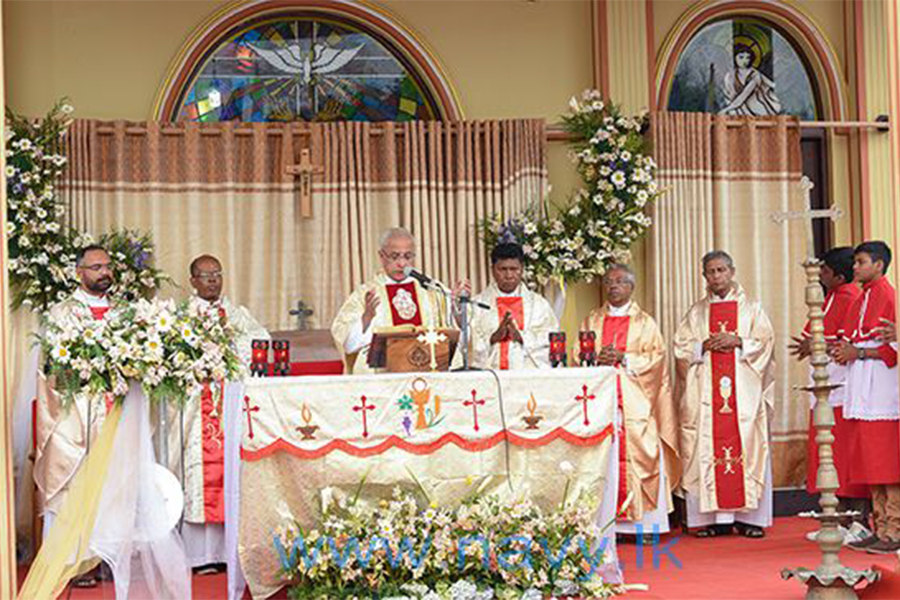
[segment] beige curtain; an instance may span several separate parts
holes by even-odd
[[[464,275],[473,279],[476,288],[487,283],[487,260],[476,230],[478,221],[498,211],[509,216],[541,200],[546,184],[544,123],[529,121],[293,124],[212,125],[76,121],[67,142],[70,167],[62,187],[74,225],[93,233],[124,227],[151,231],[157,246],[157,265],[173,276],[187,294],[189,260],[202,252],[219,256],[226,272],[225,293],[251,310],[270,329],[293,327],[288,311],[300,298],[313,307],[315,326],[327,328],[346,294],[377,271],[378,234],[389,226],[407,226],[418,236],[419,264],[424,271],[449,283]],[[310,215],[300,215],[299,183],[286,167],[299,164],[304,149],[308,147],[314,170]]]
[[[374,125],[363,123],[340,123],[322,127],[325,181],[316,187],[316,206],[339,206],[338,218],[347,243],[342,248],[341,290],[345,295],[380,269],[376,254],[379,233],[389,226],[404,225],[417,236],[418,266],[425,272],[449,284],[464,276],[470,278],[477,290],[488,283],[488,260],[476,227],[480,221],[496,213],[509,217],[541,201],[547,184],[544,122],[534,120],[443,123],[423,121]]]
[[[655,310],[665,337],[671,340],[682,316],[704,292],[700,260],[705,251],[722,248],[735,258],[738,279],[750,296],[761,301],[776,331],[776,407],[772,423],[774,482],[776,486],[799,485],[805,475],[805,444],[809,405],[806,395],[793,389],[794,385],[806,382],[806,365],[795,362],[785,351],[791,335],[802,330],[806,313],[804,298],[805,275],[800,265],[806,254],[806,221],[791,221],[778,225],[771,218],[774,213],[805,208],[801,182],[800,132],[795,119],[784,117],[769,119],[737,119],[708,114],[659,112],[653,115],[652,130],[660,184],[666,193],[654,207],[651,250]]]

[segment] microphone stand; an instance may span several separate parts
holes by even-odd
[[[469,323],[468,306],[470,305],[487,310],[491,309],[487,304],[471,299],[466,293],[457,298],[459,305],[459,312],[453,310],[453,300],[452,293],[436,280],[433,280],[422,284],[428,289],[439,292],[445,296],[451,304],[451,310],[458,315],[458,323],[460,327],[460,342],[463,361],[462,367],[450,370],[452,372],[476,371],[481,369],[470,368],[469,361]]]

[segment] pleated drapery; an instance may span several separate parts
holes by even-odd
[[[806,429],[809,411],[808,396],[793,387],[807,382],[808,366],[789,356],[786,348],[791,336],[801,332],[806,318],[804,270],[799,266],[805,257],[808,222],[798,220],[777,224],[771,216],[778,212],[804,210],[805,196],[801,187],[800,131],[795,118],[781,117],[770,119],[743,119],[698,113],[656,112],[652,117],[652,132],[660,186],[666,193],[654,206],[651,233],[651,267],[655,312],[666,340],[671,340],[679,322],[693,302],[706,292],[700,263],[703,254],[714,249],[726,250],[736,261],[736,278],[752,298],[760,300],[776,332],[776,378],[775,409],[770,425],[775,486],[800,484],[805,476]]]
[[[189,261],[201,252],[219,256],[225,271],[225,293],[250,309],[268,327],[278,329],[293,326],[288,312],[300,298],[314,309],[313,325],[326,328],[347,294],[378,271],[377,249],[379,234],[388,227],[405,226],[417,236],[419,268],[447,282],[469,276],[477,290],[489,282],[488,257],[476,229],[481,220],[494,214],[510,216],[542,201],[547,182],[544,123],[537,120],[458,122],[263,124],[176,124],[75,121],[66,145],[70,164],[61,187],[74,226],[97,234],[115,227],[151,231],[157,246],[157,263],[187,290]],[[286,168],[298,164],[305,148],[314,167],[310,215],[300,215],[300,180]]]

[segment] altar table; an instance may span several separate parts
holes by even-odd
[[[353,495],[363,482],[362,501],[389,497],[396,486],[416,494],[420,485],[442,504],[453,503],[471,494],[473,482],[486,482],[485,492],[506,498],[527,496],[547,511],[559,506],[566,487],[570,501],[585,491],[598,501],[596,523],[603,528],[614,520],[618,478],[616,370],[607,367],[522,371],[265,378],[247,381],[241,403],[231,408],[242,420],[238,546],[242,569],[255,599],[270,596],[283,585],[278,572],[280,564],[273,542],[276,531],[294,521],[306,528],[315,528],[320,518],[323,493]],[[607,548],[604,575],[610,581],[620,577],[616,562],[614,526],[606,528]],[[624,376],[621,385],[631,385]]]

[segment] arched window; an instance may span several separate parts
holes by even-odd
[[[218,16],[203,26],[180,56],[186,57],[174,66],[157,104],[157,115],[161,120],[210,122],[223,121],[398,121],[460,118],[455,97],[433,56],[413,35],[373,8],[343,1],[289,2],[253,2]]]
[[[787,35],[776,26],[764,19],[752,17],[729,17],[707,23],[693,35],[679,56],[668,98],[668,111],[710,112],[752,116],[780,114],[794,115],[803,120],[816,120],[822,112],[815,80],[802,54]]]

